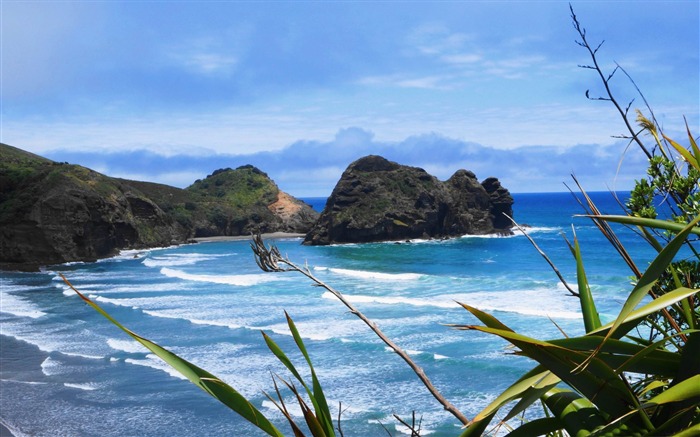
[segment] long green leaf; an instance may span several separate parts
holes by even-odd
[[[665,272],[684,243],[688,235],[700,220],[700,216],[698,216],[671,240],[650,264],[634,288],[625,302],[617,318],[606,335],[606,339],[610,337],[614,332],[628,317],[632,313],[639,303],[645,297],[661,275]]]
[[[700,166],[696,158],[692,155],[690,151],[686,149],[675,141],[665,135],[663,135],[666,140],[675,148],[678,153],[680,153],[684,160],[696,169],[700,170]]]
[[[699,293],[700,290],[682,287],[662,295],[630,313],[622,322],[616,333],[611,337],[616,338],[620,338],[636,327],[637,325],[649,315],[689,297]],[[590,335],[600,335],[604,336],[608,334],[613,326],[613,321],[590,333]]]
[[[693,150],[695,158],[698,163],[700,163],[700,148],[699,148],[695,139],[690,131],[689,127],[686,119],[686,128],[689,141],[691,145],[692,150]],[[700,170],[700,168],[697,169]]]
[[[583,372],[576,372],[577,367],[585,361],[589,354],[574,351],[546,342],[534,339],[509,331],[500,330],[486,327],[475,326],[471,329],[500,336],[519,348],[523,354],[538,362],[554,373],[562,380],[586,396],[602,410],[608,412],[616,417],[621,416],[638,406],[636,398],[628,389],[626,384],[612,369],[599,359],[592,359],[588,370]]]
[[[506,435],[508,437],[527,437],[549,435],[563,428],[561,421],[557,418],[553,417],[547,417],[545,418],[536,419],[522,424]]]
[[[625,371],[646,374],[653,374],[657,376],[670,378],[677,373],[680,365],[680,354],[657,349],[668,340],[664,339],[649,346],[644,346],[615,339],[608,339],[605,343],[601,336],[584,336],[562,339],[550,340],[549,343],[573,350],[591,353],[600,347],[599,358],[618,373]]]
[[[331,418],[326,405],[326,413],[324,414],[322,409],[318,404],[317,400],[312,391],[302,377],[294,365],[288,357],[276,343],[266,333],[262,332],[263,337],[267,345],[270,350],[294,376],[304,388],[309,397],[316,412],[320,417],[320,420],[329,422],[331,426],[329,435],[335,435],[332,426]],[[327,429],[325,423],[323,429]]]
[[[467,428],[468,433],[462,435],[481,435],[498,410],[513,400],[520,398],[549,375],[559,382],[559,378],[548,371],[544,370],[542,366],[537,366],[522,376],[507,389],[502,392],[499,396],[473,418],[470,422]]]
[[[674,433],[674,437],[697,437],[700,433],[700,424],[696,424],[686,429],[675,434]]]
[[[631,216],[609,215],[581,215],[584,217],[599,219],[606,221],[643,227],[644,228],[651,228],[667,230],[676,233],[681,232],[689,225],[663,220],[646,218]],[[700,227],[695,226],[690,228],[689,232],[693,234],[700,235]],[[697,224],[697,218],[691,223],[692,224]]]
[[[550,381],[554,378],[553,382],[557,383],[561,380],[548,371],[540,371],[530,375],[533,372],[530,372],[521,378],[503,392],[483,410],[476,415],[471,422],[477,422],[483,419],[513,400],[519,398],[528,390],[534,387],[546,378]]]
[[[94,302],[77,290],[62,274],[61,276],[65,283],[84,301],[112,323],[148,349],[196,385],[234,411],[251,423],[270,435],[277,436],[284,435],[273,426],[265,416],[249,401],[234,389],[214,375],[185,360],[157,344],[135,333],[122,325]]]
[[[513,331],[511,329],[501,322],[495,317],[476,308],[469,305],[462,303],[456,302],[476,317],[483,323],[487,326],[492,328]],[[457,327],[457,325],[448,325],[446,326]]]
[[[470,422],[460,436],[461,437],[480,437],[485,434],[486,429],[495,415],[497,411],[494,411],[489,415],[476,422]]]
[[[652,405],[659,405],[674,402],[679,402],[696,398],[700,400],[700,375],[696,375],[672,386],[645,402],[642,408],[648,407]]]
[[[607,422],[607,416],[597,409],[595,405],[577,393],[568,390],[558,389],[551,389],[542,399],[553,414],[560,422],[570,435],[575,436],[587,435],[595,429],[605,425]]]
[[[600,327],[601,323],[597,309],[594,302],[584,268],[578,237],[574,236],[574,242],[573,249],[577,267],[577,279],[579,291],[579,298],[586,332],[590,332]]]
[[[324,429],[327,435],[334,435],[334,429],[330,412],[322,387],[318,379],[310,358],[302,339],[293,321],[285,310],[285,315],[289,327],[297,346],[305,358],[309,367],[312,376],[313,392],[312,397],[315,401],[313,403],[316,410],[316,414]]]
[[[531,406],[550,390],[560,383],[561,379],[551,372],[547,371],[545,376],[531,387],[522,393],[519,401],[511,409],[504,418],[503,421],[507,421],[517,416]]]

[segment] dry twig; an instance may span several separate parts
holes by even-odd
[[[302,274],[311,280],[315,285],[323,288],[340,300],[352,313],[363,321],[385,344],[405,361],[438,402],[464,425],[469,424],[469,419],[442,395],[429,379],[422,368],[415,363],[406,352],[383,333],[376,323],[368,318],[346,299],[342,293],[334,289],[314,276],[308,268],[301,268],[286,258],[282,257],[278,249],[273,245],[267,246],[261,236],[258,234],[253,236],[251,247],[253,251],[258,265],[265,272],[279,272],[294,271]]]

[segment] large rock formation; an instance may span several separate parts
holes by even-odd
[[[472,234],[510,234],[510,222],[502,213],[512,216],[513,200],[508,191],[494,178],[489,178],[480,184],[473,172],[460,170],[443,183],[420,168],[403,166],[379,156],[367,156],[352,163],[344,172],[328,200],[320,217],[305,239],[304,244],[315,245],[402,240],[416,238],[439,238]]]
[[[304,233],[309,230],[318,215],[311,207],[281,191],[263,172],[251,166],[219,170],[185,190],[165,185],[112,178],[80,166],[55,162],[0,143],[0,268],[31,270],[43,265],[73,261],[88,261],[113,255],[121,249],[154,247],[186,242],[193,237],[208,236],[246,235],[252,232],[271,232],[280,231]]]

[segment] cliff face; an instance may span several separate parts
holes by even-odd
[[[93,260],[115,254],[121,248],[164,246],[183,241],[187,238],[187,231],[138,190],[123,183],[83,167],[36,159],[16,153],[11,159],[3,152],[2,171],[3,176],[0,180],[0,262],[10,267],[25,268],[35,268],[39,265],[81,260]]]
[[[199,237],[222,235],[248,235],[252,232],[283,232],[306,233],[318,217],[318,213],[305,203],[281,191],[268,175],[253,166],[247,165],[234,169],[219,169],[203,180],[199,180],[186,189],[198,202],[199,213],[193,215],[194,236]]]
[[[441,182],[420,168],[404,166],[377,156],[367,156],[351,164],[343,174],[333,191],[319,219],[306,237],[304,244],[315,245],[324,245],[328,244],[402,240],[414,238],[438,238],[470,234],[511,233],[509,220],[504,216],[501,220],[502,212],[512,216],[512,198],[507,190],[493,177],[480,184],[473,173],[465,170],[459,170],[447,181]]]
[[[0,143],[0,267],[14,269],[35,269],[42,265],[75,261],[88,261],[116,254],[121,249],[165,246],[185,242],[192,237],[248,234],[253,231],[267,232],[282,231],[305,233],[318,216],[309,206],[284,193],[261,171],[249,166],[233,170],[220,170],[185,190],[165,185],[111,178],[81,166],[57,163]]]

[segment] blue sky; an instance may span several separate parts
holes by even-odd
[[[624,132],[622,122],[609,103],[586,100],[585,91],[600,92],[600,83],[593,71],[576,67],[589,62],[584,50],[576,45],[567,2],[495,1],[386,2],[335,1],[275,2],[95,1],[17,2],[2,0],[2,12],[2,142],[60,161],[83,164],[109,175],[186,186],[218,169],[252,163],[268,173],[282,189],[296,196],[327,196],[349,162],[367,154],[379,154],[404,164],[420,166],[444,180],[461,167],[473,170],[481,180],[494,175],[513,192],[562,191],[574,172],[589,190],[626,189],[644,173],[642,154],[614,136]],[[668,133],[681,137],[685,115],[694,133],[700,132],[699,2],[667,1],[592,1],[572,3],[592,42],[606,41],[598,53],[604,70],[611,71],[616,61],[634,78]],[[643,104],[623,75],[617,74],[611,84],[623,105],[636,96],[632,109]]]

